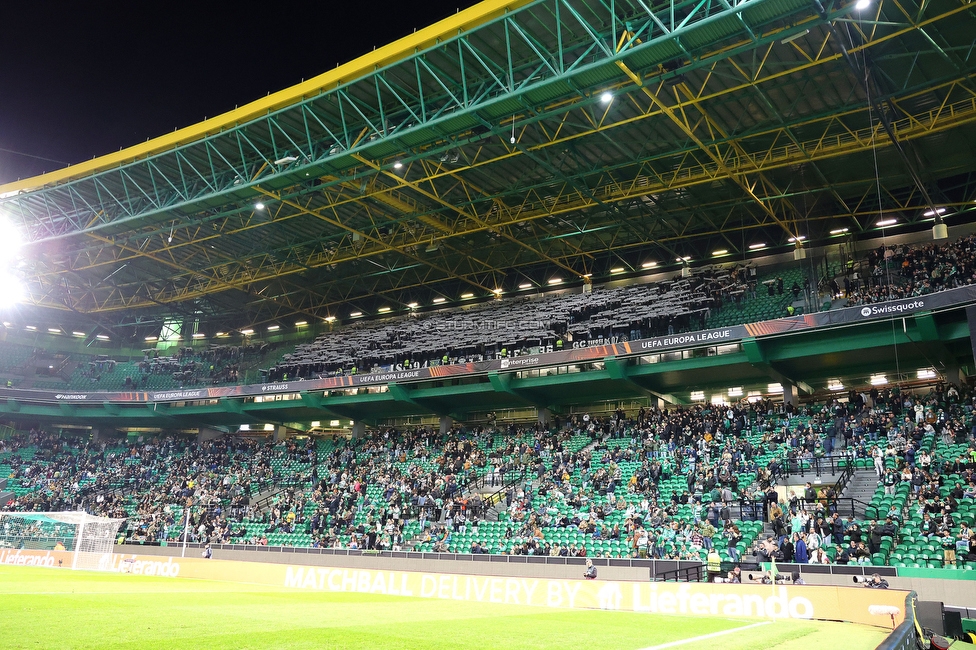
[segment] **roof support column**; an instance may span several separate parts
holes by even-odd
[[[538,423],[546,427],[549,427],[552,420],[552,414],[549,408],[537,408],[537,419]]]
[[[788,404],[798,408],[799,404],[799,395],[797,385],[787,380],[782,380],[781,383],[783,390],[782,394],[783,396],[784,404]]]
[[[198,444],[200,443],[218,438],[224,435],[224,432],[217,429],[206,427],[202,427],[198,429],[196,441]]]
[[[359,440],[365,437],[366,431],[366,425],[364,421],[358,420],[354,422],[352,429],[352,440]]]
[[[445,435],[450,431],[454,424],[453,418],[449,416],[441,416],[439,422],[439,431],[441,435]]]

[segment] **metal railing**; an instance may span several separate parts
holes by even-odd
[[[497,490],[484,499],[486,508],[490,509],[502,501],[507,493],[507,491],[515,486],[527,476],[528,470],[528,466],[523,466],[514,478],[510,478],[507,482],[503,480],[503,485]]]
[[[258,512],[266,508],[277,498],[288,491],[298,487],[305,487],[310,482],[301,480],[292,479],[286,480],[273,484],[271,492],[250,504]]]
[[[787,458],[783,460],[783,470],[786,475],[805,477],[809,475],[817,477],[824,475],[835,475],[843,472],[854,466],[854,460],[845,454],[834,454],[829,456],[815,457],[811,459]]]
[[[828,514],[838,513],[843,517],[850,515],[857,515],[857,506],[867,507],[870,505],[855,498],[839,497],[823,498],[799,499],[800,504],[808,511],[815,510],[817,505],[821,505]],[[744,521],[769,521],[765,501],[760,499],[737,499],[726,504],[730,510],[731,519]]]
[[[844,470],[835,485],[835,490],[838,495],[842,494],[853,477],[855,466],[853,462],[849,462],[844,468]]]
[[[476,504],[473,508],[469,503],[466,507],[465,512],[467,516],[474,514],[481,518],[485,518],[490,510],[503,499],[507,491],[525,479],[528,474],[528,467],[523,465],[519,468],[502,476],[501,482],[497,490],[481,500],[481,504]],[[483,475],[478,482],[481,487],[495,487],[493,486],[488,486],[486,479],[487,475]],[[457,513],[461,508],[460,504],[455,503],[452,510]]]
[[[652,579],[655,581],[696,582],[703,582],[705,575],[703,563],[665,571],[654,574]]]

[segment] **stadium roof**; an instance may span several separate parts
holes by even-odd
[[[0,187],[0,209],[29,233],[23,273],[31,304],[50,311],[52,317],[114,325],[184,316],[231,328],[288,318],[306,320],[431,304],[434,298],[489,297],[495,292],[610,278],[612,271],[675,270],[684,262],[726,261],[805,244],[832,242],[841,233],[875,232],[879,219],[895,219],[899,228],[927,227],[935,217],[964,221],[975,206],[974,166],[976,138],[976,6],[956,0],[860,0],[864,5],[801,0],[675,1],[489,0],[297,86],[186,129],[86,163]]]

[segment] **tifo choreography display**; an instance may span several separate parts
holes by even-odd
[[[660,351],[701,344],[736,341],[744,338],[807,330],[811,328],[855,322],[868,318],[881,318],[976,301],[976,286],[966,286],[913,300],[869,307],[841,309],[707,331],[583,347],[537,354],[525,359],[515,356],[484,361],[422,367],[411,370],[340,375],[315,379],[302,379],[257,385],[227,386],[172,391],[91,393],[87,392],[55,393],[35,390],[0,387],[0,396],[41,401],[87,401],[95,399],[111,402],[167,402],[319,390],[482,374],[531,366],[538,367],[603,359],[608,356],[627,357],[646,351]]]

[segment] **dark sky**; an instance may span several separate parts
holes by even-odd
[[[108,153],[216,115],[334,68],[337,62],[345,62],[476,3],[472,0],[431,0],[399,3],[335,0],[309,2],[231,3],[227,2],[145,3],[35,1],[5,0],[3,14],[9,18],[0,38],[0,184]]]

